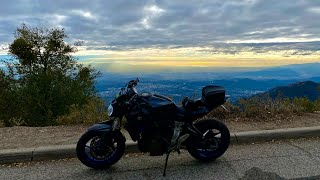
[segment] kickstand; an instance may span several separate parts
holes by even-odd
[[[163,176],[166,176],[166,172],[168,160],[169,156],[171,151],[169,151],[166,156],[165,166],[164,167]]]

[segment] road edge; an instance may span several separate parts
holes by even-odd
[[[50,146],[34,148],[12,149],[0,150],[0,164],[14,163],[21,162],[37,161],[44,160],[50,160],[68,158],[73,158],[77,156],[75,151],[76,145],[64,145]],[[282,129],[268,130],[252,131],[232,133],[230,135],[231,139],[231,144],[251,143],[258,142],[275,140],[286,139],[308,138],[313,137],[320,137],[320,126],[316,126],[312,127],[308,127],[292,128]],[[130,140],[126,141],[126,153],[138,153],[139,151],[136,143]]]

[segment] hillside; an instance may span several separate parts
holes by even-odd
[[[281,97],[286,97],[290,98],[299,97],[297,98],[306,97],[313,101],[319,98],[320,98],[320,83],[318,83],[311,81],[304,81],[302,82],[298,82],[284,86],[280,86],[269,90],[263,93],[262,93],[255,95],[260,97],[269,96],[274,99],[274,98]]]

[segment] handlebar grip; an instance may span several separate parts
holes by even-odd
[[[137,85],[137,82],[134,80],[132,80],[128,82],[128,86],[129,88],[133,87]]]

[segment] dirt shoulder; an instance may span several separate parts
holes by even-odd
[[[25,148],[33,148],[43,146],[54,145],[75,144],[83,133],[86,131],[87,126],[75,125],[73,126],[60,126],[38,127],[10,127],[0,128],[0,150],[6,149]],[[283,120],[267,121],[269,122],[263,121],[261,122],[248,119],[230,119],[224,121],[230,129],[230,132],[240,132],[244,131],[265,130],[286,128],[303,127],[320,126],[320,112],[315,113],[311,113],[301,116],[297,116],[293,117]]]
[[[247,131],[266,130],[279,129],[288,128],[305,127],[320,126],[320,112],[315,112],[317,113],[308,113],[301,116],[294,116],[288,117],[285,119],[279,119],[264,121],[259,121],[251,119],[228,119],[224,121],[226,123],[230,130],[230,132],[240,132]]]

